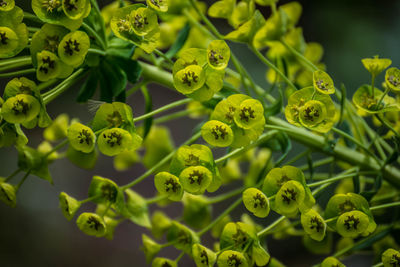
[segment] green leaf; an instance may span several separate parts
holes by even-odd
[[[143,94],[145,102],[145,112],[146,114],[152,111],[152,98],[148,91],[146,87],[142,87],[141,90]],[[144,141],[150,131],[151,128],[153,123],[153,116],[150,117],[144,120],[144,124],[143,139]]]
[[[107,102],[112,102],[113,98],[118,96],[125,90],[127,83],[127,76],[124,70],[121,69],[118,64],[107,58],[107,59],[102,62],[101,67],[100,83],[101,95],[100,100]]]
[[[97,88],[98,84],[99,72],[97,68],[95,68],[89,73],[88,77],[85,82],[82,86],[78,94],[76,101],[80,103],[86,102],[91,98],[92,98]]]
[[[166,57],[170,58],[170,59],[174,57],[181,48],[182,48],[186,41],[189,35],[190,29],[190,24],[187,23],[180,31],[173,45],[171,45],[170,49],[165,53]]]
[[[145,227],[150,228],[151,226],[147,204],[145,199],[137,193],[130,189],[126,189],[128,190],[125,190],[126,198],[126,211],[124,215],[126,217],[127,217],[133,222],[141,226]]]
[[[135,60],[133,60],[129,58],[116,57],[112,57],[110,60],[116,65],[120,67],[125,73],[129,82],[133,84],[135,84],[139,79],[141,75],[142,71],[142,69],[139,63]]]

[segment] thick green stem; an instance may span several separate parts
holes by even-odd
[[[4,60],[0,60],[0,72],[2,72],[16,68],[22,67],[25,66],[32,64],[32,60],[30,56],[22,56],[24,57],[20,57]]]
[[[4,78],[17,76],[21,76],[27,74],[33,73],[37,71],[36,70],[35,68],[31,68],[29,69],[16,71],[12,72],[2,73],[0,74],[0,78]]]
[[[89,48],[88,51],[88,53],[97,54],[102,56],[106,56],[108,54],[104,51],[99,49]]]

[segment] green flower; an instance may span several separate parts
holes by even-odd
[[[331,77],[325,72],[321,70],[318,70],[313,73],[313,85],[315,89],[319,92],[323,94],[331,94],[335,93],[335,89],[333,81]]]
[[[59,196],[59,204],[64,216],[67,220],[71,220],[74,216],[78,210],[80,208],[81,204],[79,201],[74,198],[70,196],[66,193],[65,192],[61,192]]]
[[[168,195],[168,199],[172,200],[173,201],[180,201],[183,195],[183,189],[181,184],[179,178],[174,175],[167,172],[161,172],[156,175],[155,174],[154,183],[156,188],[159,193],[163,195]]]
[[[247,267],[249,266],[247,261],[244,255],[240,252],[232,250],[226,250],[221,253],[218,258],[217,263],[219,267],[229,267],[233,266],[238,267]]]
[[[152,10],[148,8],[143,8],[141,7],[131,11],[130,16],[130,21],[132,28],[133,31],[139,36],[144,36],[158,27],[158,21],[156,13]]]
[[[183,218],[184,222],[188,224],[189,226],[194,228],[201,229],[205,227],[210,223],[212,218],[211,213],[212,208],[208,200],[205,196],[200,195],[184,194],[182,201],[183,207]]]
[[[234,118],[235,123],[240,127],[245,129],[249,129],[254,127],[254,126],[259,124],[260,122],[264,122],[264,110],[262,105],[259,100],[251,99],[247,99],[243,101],[242,101],[239,106],[235,111]]]
[[[95,145],[96,137],[92,129],[80,123],[74,123],[68,128],[68,132],[67,135],[70,145],[75,149],[79,151],[81,151],[85,153],[89,153],[94,150]]]
[[[16,196],[17,192],[15,186],[12,185],[8,183],[6,183],[1,180],[0,181],[0,200],[7,205],[13,208],[16,206]]]
[[[222,122],[215,120],[210,120],[203,125],[201,129],[201,134],[205,141],[211,145],[219,147],[224,147],[228,146],[233,142],[234,136],[231,128],[226,124]]]
[[[77,220],[76,223],[79,229],[83,232],[88,235],[99,237],[103,237],[106,233],[106,225],[103,219],[98,215],[94,213],[86,213],[87,212],[80,214],[80,215]]]
[[[213,68],[218,70],[225,69],[227,66],[229,61],[230,55],[230,49],[229,47],[224,40],[213,40],[209,45],[207,49],[207,60],[209,65]]]
[[[375,58],[366,58],[361,60],[364,67],[372,74],[370,75],[376,76],[382,72],[384,70],[391,65],[392,61],[390,59],[380,58],[377,56],[373,57]]]
[[[385,78],[386,85],[393,91],[398,92],[400,91],[400,70],[397,68],[394,67],[390,68],[386,71]]]
[[[147,5],[153,9],[160,12],[167,12],[168,10],[168,0],[146,0]]]
[[[12,10],[15,6],[15,1],[13,0],[2,0],[0,6],[0,11],[8,11]]]
[[[4,103],[1,109],[1,114],[4,119],[5,120],[10,123],[22,123],[27,122],[32,120],[39,114],[40,110],[40,104],[38,100],[34,97],[30,95],[23,94],[19,94],[15,96],[8,98]]]
[[[321,262],[321,267],[345,267],[345,265],[343,264],[337,259],[333,257],[327,257],[327,259],[326,257],[322,263]]]
[[[189,254],[191,253],[192,245],[199,242],[198,237],[194,232],[184,225],[177,222],[173,221],[171,226],[168,230],[167,237],[168,242],[172,242],[173,240],[174,245],[178,250],[182,250]]]
[[[86,17],[90,11],[90,0],[62,0],[62,8],[66,16],[71,19],[74,20],[80,19]],[[57,1],[59,0],[54,0]]]
[[[381,259],[382,257],[383,266],[386,267],[395,267],[400,266],[400,252],[395,250],[391,248],[390,248],[383,252]]]
[[[364,213],[360,211],[356,210],[352,211],[346,212],[339,216],[336,223],[336,228],[338,233],[344,237],[349,237],[354,238],[361,234],[367,230],[369,225],[369,216]]]
[[[68,128],[69,118],[67,114],[66,113],[62,113],[54,119],[51,125],[44,129],[43,136],[46,140],[51,141],[57,141],[62,139],[66,137]]]
[[[372,94],[372,90],[371,86],[367,85],[363,85],[357,89],[352,98],[352,100],[356,107],[365,112],[369,114],[381,113],[391,111],[396,111],[400,110],[400,104],[393,98],[387,95],[385,95],[382,102],[378,109],[377,105],[379,101],[382,97],[384,93],[380,90],[378,88],[374,88],[374,97]],[[390,89],[390,84],[389,87]]]
[[[99,136],[97,143],[99,150],[105,155],[110,156],[114,156],[124,151],[137,149],[131,134],[127,131],[119,128],[113,128],[109,129],[103,131]]]
[[[287,182],[283,184],[279,191],[277,192],[275,200],[275,210],[279,213],[283,215],[291,217],[293,215],[297,213],[298,209],[300,209],[305,198],[305,192],[304,188],[302,184],[296,181],[292,180]]]
[[[66,65],[53,53],[45,50],[41,52],[37,53],[37,79],[40,81],[47,81],[56,78],[61,78],[69,75],[73,70],[73,68]]]
[[[242,196],[245,207],[256,216],[262,218],[268,216],[270,208],[269,206],[269,202],[268,198],[264,195],[264,193],[256,188],[248,188],[243,192],[243,196]]]
[[[90,197],[94,197],[96,198],[92,202],[99,203],[115,203],[121,199],[122,198],[122,194],[119,189],[119,188],[116,183],[109,179],[98,176],[93,176],[93,178],[90,185],[89,190],[88,196]]]
[[[152,263],[152,267],[177,267],[177,263],[174,261],[166,258],[158,257],[154,259]]]
[[[215,252],[205,247],[200,244],[194,244],[192,247],[192,255],[197,267],[210,267],[214,266],[217,257]]]
[[[159,210],[158,210],[154,212],[151,218],[151,230],[153,235],[157,238],[161,238],[162,236],[171,226],[172,225],[171,220],[166,214]]]
[[[219,18],[223,18],[228,19],[231,15],[235,6],[236,1],[234,0],[220,0],[222,1],[217,1],[210,6],[208,10],[208,14],[210,17]]]
[[[207,188],[211,183],[213,176],[211,172],[206,168],[202,166],[192,166],[184,169],[179,176],[179,179],[185,191],[186,191],[193,194],[203,194]]]
[[[64,36],[58,46],[58,54],[61,60],[66,64],[75,68],[81,65],[84,61],[89,48],[90,48],[90,40],[88,36],[85,32],[79,31],[74,31]]]
[[[205,82],[206,78],[206,76],[204,72],[202,67],[197,65],[190,65],[179,71],[174,75],[174,85],[177,91],[178,91],[184,94],[188,94],[192,93],[201,87],[202,87]]]
[[[1,10],[0,6],[0,58],[7,58],[15,56],[19,53],[27,46],[28,42],[28,30],[26,24],[22,23],[23,17],[23,10],[15,5],[12,9],[6,10]],[[6,2],[3,0],[3,3],[8,3],[6,9],[12,5],[11,0],[10,2]]]
[[[313,127],[317,125],[323,121],[326,118],[327,114],[326,108],[324,104],[320,101],[316,100],[308,100],[299,110],[299,120],[302,125],[306,127]]]
[[[310,209],[310,210],[306,212],[301,214],[301,223],[305,232],[314,240],[318,241],[322,241],[324,239],[326,231],[326,224],[323,218],[321,217],[319,213],[312,209]]]
[[[231,248],[239,250],[243,250],[248,244],[254,242],[257,238],[256,230],[253,225],[240,222],[228,222],[225,226],[220,237],[220,249]]]

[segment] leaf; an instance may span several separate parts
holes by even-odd
[[[125,190],[126,198],[126,208],[124,214],[124,216],[130,219],[134,223],[144,227],[150,228],[151,226],[147,204],[145,199],[137,193],[130,189],[126,189],[128,190]]]
[[[99,72],[96,67],[89,73],[88,77],[85,82],[82,86],[78,94],[76,101],[80,103],[86,102],[91,98],[92,98],[96,90],[98,85]]]
[[[120,57],[112,57],[110,60],[116,65],[120,67],[125,73],[129,82],[133,84],[135,84],[139,79],[141,75],[142,71],[142,69],[139,63],[135,60],[122,58]]]
[[[107,58],[102,62],[101,67],[101,73],[100,77],[101,81],[100,86],[101,92],[101,96],[100,100],[107,102],[112,102],[114,97],[118,96],[125,90],[127,83],[127,76],[124,70],[121,69],[119,65],[112,61]]]
[[[146,87],[142,87],[141,90],[143,94],[145,102],[145,114],[146,114],[152,111],[152,98],[148,91]],[[150,117],[144,120],[144,124],[143,139],[144,141],[150,131],[153,123],[153,116]]]
[[[279,166],[281,162],[285,159],[292,147],[290,139],[287,134],[283,132],[280,132],[274,136],[276,137],[263,142],[260,146],[261,147],[265,147],[269,148],[274,151],[280,151],[282,152],[282,156],[276,161],[275,166]]]
[[[266,117],[271,116],[273,116],[281,112],[283,105],[283,95],[282,90],[279,90],[279,99],[278,99],[270,106],[269,106],[264,109],[264,113]]]
[[[107,48],[106,52],[109,56],[122,58],[127,60],[131,60],[131,58],[134,53],[136,46],[132,43],[126,41],[119,38],[118,38],[113,37],[109,42],[108,48]]]
[[[174,57],[184,45],[189,35],[190,29],[190,24],[187,23],[180,31],[174,43],[166,53],[165,52],[166,57],[170,58],[170,59]]]

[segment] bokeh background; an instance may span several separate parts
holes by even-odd
[[[58,206],[58,194],[62,191],[67,192],[79,199],[84,199],[92,176],[96,174],[114,179],[118,184],[125,184],[141,174],[145,170],[138,164],[128,171],[118,173],[113,168],[111,158],[102,156],[93,171],[87,171],[77,168],[66,159],[55,162],[50,168],[54,181],[54,187],[45,181],[30,176],[19,191],[17,208],[12,209],[0,202],[0,266],[8,267],[17,266],[93,266],[101,267],[116,266],[145,266],[144,255],[139,249],[141,242],[141,234],[147,231],[129,222],[122,223],[116,230],[114,240],[110,241],[103,239],[86,236],[79,231],[74,222],[68,222],[63,216]],[[362,84],[369,82],[369,75],[362,65],[360,59],[377,55],[391,58],[394,66],[400,66],[400,0],[298,0],[303,6],[303,13],[299,25],[303,28],[306,41],[320,42],[325,50],[323,61],[336,84],[344,83],[349,90],[353,90]],[[289,266],[308,266],[321,260],[321,257],[311,255],[302,247],[300,238],[280,241],[268,240],[270,253]],[[66,111],[72,117],[79,117],[83,122],[89,121],[92,115],[88,110],[88,106],[74,103],[78,88],[71,88],[68,92],[51,103],[47,109],[53,118]],[[234,50],[249,72],[259,84],[265,85],[265,67],[244,46],[232,45]],[[196,126],[199,121],[183,118],[166,124],[170,128],[176,146],[190,136],[192,128]],[[0,176],[7,176],[17,168],[16,162],[17,156],[14,149],[2,148],[0,152]],[[151,86],[150,91],[153,96],[154,109],[181,98],[178,94],[157,86]],[[351,266],[370,266],[372,258],[369,254],[353,255],[344,262]],[[146,197],[152,197],[155,191],[151,177],[138,185],[134,189]],[[140,94],[136,94],[127,99],[133,108],[135,117],[144,113],[143,99]],[[35,147],[41,140],[42,131],[26,131],[31,138],[30,145]],[[160,254],[164,256],[176,257],[178,253],[175,249],[167,249]],[[181,209],[180,205],[175,205],[167,211],[173,216],[179,215]],[[185,256],[182,260],[180,266],[193,266],[192,261]],[[29,9],[30,1],[21,0],[16,3]],[[233,215],[233,219],[238,219],[244,210],[240,207]],[[216,205],[215,215],[229,203]],[[94,209],[92,205],[85,205],[81,211]],[[110,1],[98,1],[103,6]],[[1,82],[2,88],[7,80],[3,79]],[[289,1],[279,1],[284,4]]]

